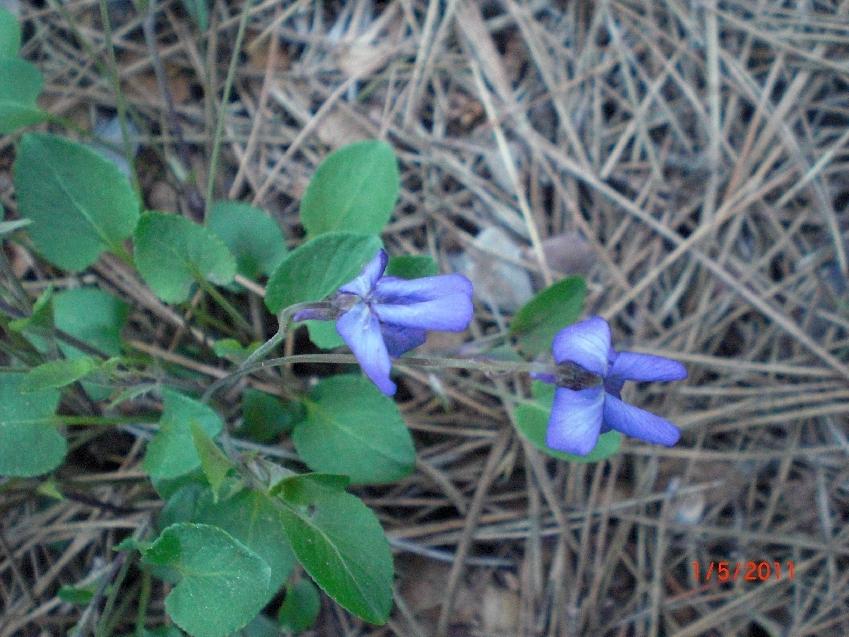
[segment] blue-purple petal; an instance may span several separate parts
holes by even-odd
[[[680,432],[678,428],[668,421],[647,411],[638,408],[624,402],[608,394],[604,401],[604,421],[605,425],[622,433],[652,443],[673,446],[680,439]]]
[[[608,365],[608,355],[611,348],[611,334],[609,325],[603,318],[595,316],[561,329],[554,339],[552,347],[553,357],[558,364],[568,361],[574,362],[586,370],[603,377],[607,375]]]
[[[473,308],[471,299],[466,293],[455,293],[441,296],[432,300],[406,304],[395,304],[373,303],[372,308],[374,312],[383,323],[410,328],[447,331],[462,331],[467,328],[472,318]]]
[[[623,381],[627,380],[642,381],[669,381],[682,380],[687,377],[687,371],[683,364],[677,361],[658,356],[624,351],[618,353],[608,374],[608,378],[613,378]]]
[[[385,324],[381,324],[381,329],[385,345],[388,352],[391,357],[397,357],[404,353],[421,345],[426,341],[426,332],[422,329],[409,328]]]
[[[596,446],[602,422],[605,397],[601,385],[577,391],[566,388],[557,388],[547,428],[546,445],[553,449],[577,455],[586,455]]]
[[[365,303],[360,302],[356,304],[336,321],[336,329],[353,353],[367,377],[386,395],[393,395],[396,390],[396,386],[390,379],[389,375],[391,367],[391,363],[377,317],[372,314]]]
[[[471,282],[465,276],[458,274],[448,274],[408,280],[395,277],[383,277],[377,282],[373,298],[377,303],[386,304],[403,304],[433,300],[448,295],[463,294],[470,298],[473,290]]]
[[[388,260],[388,256],[384,249],[380,249],[373,259],[365,265],[360,273],[356,278],[340,287],[339,291],[344,293],[355,294],[363,298],[370,294],[380,279],[386,267]]]

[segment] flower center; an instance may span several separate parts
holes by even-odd
[[[568,361],[566,361],[557,365],[555,376],[556,385],[576,391],[587,389],[595,386],[601,384],[601,378],[597,375],[587,371],[578,365]]]

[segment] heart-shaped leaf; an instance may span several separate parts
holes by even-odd
[[[140,218],[135,234],[135,262],[142,276],[157,296],[167,303],[179,303],[188,299],[193,283],[205,280],[215,284],[224,285],[232,281],[236,273],[236,261],[222,240],[210,230],[181,216],[156,212],[146,212]]]
[[[59,400],[59,391],[50,389],[24,394],[20,390],[25,375],[16,373],[1,373],[0,378],[0,475],[23,477],[35,476],[49,472],[61,464],[67,450],[67,442],[57,430],[54,416]]]
[[[220,237],[236,259],[238,272],[248,278],[255,278],[261,275],[267,275],[274,271],[286,255],[286,248],[282,232],[278,224],[264,211],[242,202],[218,201],[213,205],[207,223],[210,230]]]
[[[11,57],[4,58],[0,54],[0,134],[9,133],[19,128],[37,123],[47,118],[47,114],[38,108],[36,101],[42,89],[42,78],[38,69],[27,61]],[[0,32],[0,39],[4,36]]]
[[[121,352],[121,331],[126,323],[129,311],[128,304],[96,287],[85,287],[65,290],[54,294],[53,302],[55,326],[109,356],[119,356]],[[60,348],[67,358],[71,358],[83,355],[78,349],[60,340]]]
[[[160,479],[176,478],[201,466],[201,460],[193,443],[191,424],[196,423],[210,437],[216,436],[223,427],[223,422],[215,411],[208,406],[172,390],[167,389],[163,391],[164,407],[159,423],[159,431],[149,443],[143,464],[145,469],[153,478]]]
[[[127,179],[114,164],[89,148],[60,137],[41,133],[24,135],[15,164],[15,184],[20,215],[33,220],[27,230],[40,254],[60,268],[77,271],[90,266],[106,248],[120,254],[124,253],[123,241],[131,236],[139,218],[139,202]]]
[[[243,489],[234,495],[216,502],[208,489],[203,491],[197,499],[193,521],[218,526],[226,531],[265,560],[271,568],[266,600],[276,594],[284,582],[289,576],[295,563],[295,555],[282,527],[282,516],[279,503],[272,500],[271,496],[256,490]]]
[[[180,523],[167,527],[143,554],[146,563],[172,569],[182,577],[165,600],[166,611],[177,625],[194,637],[224,637],[244,626],[254,618],[264,605],[270,576],[270,567],[263,559],[224,530],[212,525]]]

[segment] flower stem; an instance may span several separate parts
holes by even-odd
[[[284,339],[291,319],[298,311],[323,305],[319,303],[302,303],[290,306],[281,311],[278,317],[278,330],[273,336],[260,346],[229,375],[220,379],[209,386],[200,400],[205,403],[209,401],[213,394],[221,388],[230,384],[245,375],[268,366],[259,362],[270,352],[274,350]]]
[[[556,374],[556,368],[552,365],[544,363],[503,361],[491,360],[421,356],[419,357],[404,357],[394,361],[396,365],[440,369],[466,369],[478,371],[493,375],[520,373]],[[207,392],[210,396],[221,386],[232,382],[241,377],[263,369],[269,369],[285,365],[301,363],[326,364],[358,364],[357,359],[351,354],[329,354],[303,354],[280,357],[258,362],[247,360],[229,376],[211,385]],[[265,344],[271,343],[274,337]],[[205,393],[204,401],[208,399]]]

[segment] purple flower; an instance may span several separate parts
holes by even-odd
[[[681,363],[663,357],[629,352],[617,352],[612,348],[610,327],[603,318],[595,316],[562,329],[555,337],[552,346],[553,357],[558,366],[558,375],[538,375],[540,379],[557,385],[547,431],[546,444],[553,449],[579,455],[587,455],[595,446],[600,434],[612,429],[649,442],[670,446],[678,441],[681,433],[673,424],[660,417],[621,401],[621,390],[625,381],[666,381],[681,380],[687,377],[687,371]]]
[[[390,356],[395,357],[424,343],[427,330],[435,330],[459,332],[468,328],[473,313],[472,284],[466,277],[458,274],[440,275],[409,280],[383,275],[388,261],[387,253],[381,249],[356,278],[339,288],[332,304],[343,312],[336,321],[336,329],[355,356],[364,372],[385,395],[394,395],[397,386],[389,378],[391,366]],[[308,318],[326,318],[311,314],[306,310],[295,317],[296,321]]]

